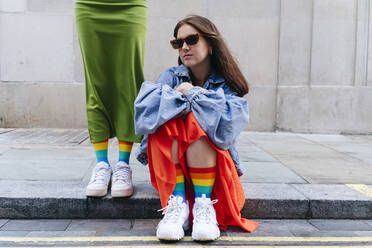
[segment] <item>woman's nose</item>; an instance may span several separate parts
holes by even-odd
[[[183,42],[183,44],[182,49],[185,50],[189,50],[189,47],[186,42]]]

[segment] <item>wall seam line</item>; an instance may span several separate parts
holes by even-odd
[[[282,9],[282,0],[280,0],[279,5],[279,11],[278,16],[279,14],[278,21],[278,44],[277,65],[277,72],[275,90],[275,113],[274,126],[273,131],[275,131],[279,129],[278,123],[279,115],[279,103],[278,105],[279,97],[279,85],[280,63],[280,47],[281,33],[281,29]]]
[[[359,25],[358,21],[359,13],[359,4],[360,0],[357,0],[355,6],[355,36],[354,43],[355,41],[354,52],[354,66],[353,75],[353,86],[355,87],[360,81],[360,73],[357,61],[359,59],[358,52],[360,48],[358,45],[359,38],[358,36],[360,33]]]

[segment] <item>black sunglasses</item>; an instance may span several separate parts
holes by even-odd
[[[197,34],[192,34],[194,35],[190,35],[183,39],[175,39],[170,41],[171,44],[174,49],[178,49],[183,47],[184,42],[186,42],[187,45],[194,45],[198,42],[199,38],[199,35]]]

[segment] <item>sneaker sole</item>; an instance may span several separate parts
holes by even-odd
[[[160,240],[174,241],[178,241],[182,239],[183,239],[184,235],[184,230],[182,234],[179,234],[181,235],[177,237],[173,236],[174,237],[170,236],[165,236],[170,234],[168,233],[164,236],[162,236],[157,233],[156,234],[157,238]]]
[[[182,239],[183,239],[184,236],[184,232],[190,228],[189,222],[188,218],[183,225],[182,227],[183,229],[183,233],[181,237],[171,237],[167,236],[159,237],[158,233],[156,233],[157,238],[161,240],[174,241],[178,241]]]
[[[217,236],[213,238],[209,237],[193,237],[191,238],[195,241],[213,241],[217,239],[217,238],[221,236]]]
[[[102,197],[106,195],[107,193],[107,189],[103,190],[96,190],[86,189],[86,196],[93,197]]]
[[[215,234],[215,235],[211,237],[205,236],[202,235],[198,237],[198,236],[195,235],[195,238],[194,235],[192,235],[192,239],[195,241],[213,241],[217,239],[219,236],[220,238],[220,234]]]
[[[132,196],[134,192],[133,187],[132,189],[124,190],[111,190],[111,196],[114,197],[127,197]]]

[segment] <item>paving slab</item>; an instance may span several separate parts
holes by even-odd
[[[24,236],[29,237],[46,237],[44,238],[51,237],[91,237],[96,236],[96,232],[94,231],[30,231]],[[1,236],[1,232],[0,234]]]
[[[372,220],[364,220],[364,222],[371,226],[372,226]]]
[[[308,221],[318,229],[322,231],[372,231],[372,226],[368,225],[364,220],[319,220],[313,219],[315,220],[310,220]]]
[[[93,231],[97,234],[104,231],[108,231],[111,232],[119,230],[130,230],[132,225],[133,220],[127,219],[108,219],[100,220],[94,219],[91,219],[87,220],[73,220],[66,230],[71,232],[72,231]]]
[[[5,224],[0,230],[3,231],[65,231],[69,224],[70,224],[71,220],[11,220]]]
[[[372,237],[372,231],[356,231],[354,232],[355,236],[360,237]]]
[[[279,162],[278,160],[269,154],[263,151],[258,149],[253,151],[248,151],[244,148],[246,147],[239,148],[241,147],[237,147],[238,153],[239,151],[239,156],[240,162]]]
[[[8,219],[0,219],[0,228],[6,223],[10,220]]]
[[[367,184],[371,182],[372,174],[372,166],[358,159],[343,153],[335,151],[334,149],[318,144],[296,135],[288,133],[273,135],[253,133],[248,135],[249,139],[259,147],[277,159],[283,164],[294,171],[310,183],[348,183],[357,182]]]
[[[253,233],[249,233],[236,226],[230,226],[227,231],[223,232],[220,233],[226,236],[241,236],[246,237],[244,236],[251,237],[273,237],[271,236],[280,237],[290,237],[295,236],[288,230],[279,230],[274,227],[270,227],[269,225],[260,225]]]
[[[240,178],[242,182],[259,183],[307,183],[305,180],[279,162],[241,162],[241,165],[245,167],[245,172]]]
[[[334,135],[326,135],[304,134],[299,134],[299,136],[318,143],[325,146],[329,147],[335,150],[361,160],[362,161],[372,165],[372,140],[370,140],[368,135],[361,136],[359,135],[352,136]]]
[[[95,163],[92,159],[56,160],[28,159],[30,160],[10,158],[5,158],[0,161],[0,180],[14,180],[37,181],[82,181],[89,168]]]
[[[38,198],[42,199],[45,198],[55,198],[76,199],[86,199],[85,192],[85,185],[81,182],[68,182],[45,181],[41,182],[37,181],[5,180],[0,180],[0,196],[3,198],[15,198],[33,198],[31,199]]]
[[[352,139],[353,136],[342,135],[336,134],[309,134],[297,133],[298,136],[314,142],[317,143],[324,145],[332,145],[348,143],[356,141]]]
[[[62,144],[77,145],[86,140],[88,136],[87,130],[83,129],[24,129],[20,128],[22,129],[17,129],[10,132],[5,132],[1,134],[0,139],[0,143],[9,145],[12,144],[41,144],[60,145]]]
[[[306,201],[309,199],[291,185],[287,184],[283,184],[253,183],[242,183],[245,193],[246,198],[251,199],[270,199],[279,200],[283,199],[288,200],[301,200]]]
[[[348,144],[334,145],[329,146],[331,147],[338,151],[358,159],[372,166],[372,143],[368,144],[362,143],[364,144],[354,144],[346,143]]]
[[[137,230],[147,229],[152,230],[156,230],[156,228],[158,224],[161,219],[136,219],[132,221],[134,222],[133,223],[132,230],[136,231]]]
[[[289,232],[296,231],[307,231],[309,232],[314,231],[318,231],[320,230],[313,225],[307,220],[301,220],[297,219],[293,220],[283,219],[278,220],[268,219],[256,219],[254,220],[260,223],[261,230],[269,229],[273,229],[281,231],[291,231]]]
[[[371,200],[366,196],[350,188],[345,185],[339,184],[292,184],[292,188],[293,187],[306,197],[313,200],[342,200],[365,201]]]
[[[93,147],[81,147],[67,146],[36,145],[0,145],[0,149],[8,148],[3,152],[2,157],[4,159],[8,159],[31,160],[67,160],[81,160],[96,159]]]
[[[309,231],[294,231],[296,230],[292,231],[293,235],[297,237],[353,237],[364,236],[366,235],[361,235],[357,234],[360,232],[352,231]]]
[[[26,235],[30,232],[28,231],[1,231],[0,229],[0,237],[23,237],[28,236]]]
[[[16,129],[6,128],[0,128],[0,134],[1,134],[13,131],[14,130]]]

